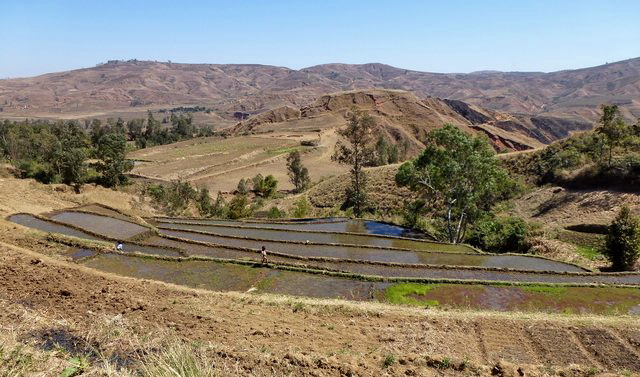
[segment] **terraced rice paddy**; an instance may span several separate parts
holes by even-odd
[[[526,286],[522,287],[506,286],[434,284],[426,285],[404,283],[386,286],[383,299],[391,302],[417,306],[429,307],[442,306],[458,308],[465,307],[477,309],[508,311],[539,311],[558,312],[567,314],[582,313],[617,314],[640,314],[640,290],[635,288],[629,288],[557,287]]]
[[[311,237],[314,243],[327,243],[344,244],[368,246],[375,246],[387,248],[396,248],[420,250],[436,250],[452,252],[474,252],[474,250],[463,245],[458,246],[428,242],[423,242],[416,240],[391,237],[374,237],[348,233],[326,232],[318,232],[312,233],[312,237],[308,232],[287,230],[281,230],[266,228],[249,228],[221,225],[176,224],[168,223],[161,223],[160,227],[164,229],[185,230],[193,230],[207,232],[224,236],[241,237],[246,237],[249,235],[253,238],[276,241],[307,242]]]
[[[148,231],[149,229],[140,225],[131,222],[118,219],[111,217],[83,212],[68,211],[56,214],[51,217],[53,220],[91,231],[105,236],[109,238],[122,239],[127,239]]]
[[[40,219],[32,215],[26,214],[17,214],[9,217],[9,221],[31,228],[37,229],[46,232],[57,233],[90,240],[99,240],[99,238],[71,227],[58,224],[43,220]]]
[[[237,238],[186,231],[169,230],[164,228],[159,231],[164,235],[190,240],[205,242],[223,246],[259,249],[264,246],[270,251],[306,257],[318,257],[344,259],[359,261],[413,264],[472,266],[503,268],[519,268],[536,271],[555,271],[559,272],[572,271],[585,271],[576,266],[554,261],[538,258],[516,255],[493,255],[414,251],[359,247],[350,245],[320,244],[288,243],[273,241]]]
[[[154,279],[206,289],[267,292],[317,297],[329,297],[359,300],[379,300],[408,305],[503,310],[545,311],[575,313],[640,314],[640,289],[619,286],[640,286],[640,273],[589,273],[577,266],[556,261],[523,255],[499,255],[465,252],[466,246],[441,244],[420,240],[368,234],[369,226],[360,227],[360,232],[346,233],[322,230],[306,231],[310,227],[340,224],[346,230],[349,219],[322,219],[318,221],[284,221],[273,223],[183,219],[157,219],[160,226],[158,234],[117,212],[101,207],[84,206],[81,210],[95,213],[77,212],[81,209],[51,214],[51,220],[24,214],[12,215],[9,220],[33,228],[92,240],[101,239],[112,241],[116,239],[135,238],[137,242],[126,241],[123,254],[98,252],[88,249],[76,249],[68,256],[90,267],[127,276]],[[259,248],[264,245],[270,253],[268,266],[260,264]],[[576,285],[605,284],[609,286],[595,288]],[[151,257],[143,257],[127,253],[147,254]],[[541,286],[540,283],[565,285]],[[299,229],[286,229],[281,226],[291,226]]]
[[[182,224],[239,226],[252,228],[275,229],[294,231],[323,232],[350,233],[358,233],[374,235],[381,235],[410,238],[415,239],[428,239],[429,237],[423,233],[395,225],[375,221],[344,218],[297,219],[288,221],[271,222],[219,220],[213,219],[194,219],[156,218],[155,220],[161,224]]]

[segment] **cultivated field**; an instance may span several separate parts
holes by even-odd
[[[32,357],[30,368],[58,376],[74,355],[87,355],[93,371],[109,367],[113,375],[125,375],[123,369],[150,361],[157,349],[174,352],[194,352],[224,373],[259,375],[306,375],[312,370],[319,376],[352,373],[365,376],[394,375],[490,375],[497,370],[504,376],[561,374],[575,376],[597,375],[606,371],[629,376],[640,371],[640,329],[637,325],[640,275],[593,273],[573,265],[540,258],[517,255],[520,269],[504,268],[509,255],[495,256],[425,241],[374,234],[383,228],[377,224],[350,224],[350,219],[338,218],[304,222],[234,222],[154,217],[153,212],[134,196],[88,187],[80,196],[27,181],[0,180],[2,192],[21,184],[21,196],[31,199],[31,205],[17,203],[0,208],[3,216],[22,211],[23,226],[0,220],[0,274],[4,283],[0,287],[0,326],[6,330],[0,334],[3,347]],[[269,245],[269,264],[261,265],[257,247],[274,239],[281,239]],[[388,256],[416,255],[416,263],[384,262]],[[113,251],[114,237],[127,237],[123,254]],[[118,209],[89,203],[94,196],[105,204],[118,204]],[[177,225],[185,238],[168,234]],[[439,255],[443,258],[434,265],[425,261]],[[216,237],[216,243],[202,241],[200,237]]]
[[[331,130],[324,132],[288,132],[270,133],[258,136],[216,137],[197,139],[140,150],[130,154],[129,158],[139,161],[131,173],[143,176],[163,180],[181,179],[192,183],[198,187],[207,187],[213,192],[219,191],[228,192],[235,189],[239,180],[243,178],[250,178],[258,174],[266,175],[273,174],[279,182],[279,189],[291,189],[286,169],[286,157],[289,152],[299,150],[303,155],[303,163],[309,168],[311,177],[314,180],[346,171],[346,168],[333,163],[330,158],[337,138]],[[318,147],[306,147],[299,143],[304,140],[314,140],[319,141]]]

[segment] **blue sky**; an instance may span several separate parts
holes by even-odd
[[[526,71],[548,71],[586,67],[640,56],[640,0],[551,0],[529,1],[522,0],[432,1],[325,0],[289,1],[248,0],[220,1],[50,0],[46,1],[0,0],[0,78],[24,76],[91,66],[112,59],[143,59],[191,63],[259,63],[299,68],[331,62],[356,63],[379,62],[410,69],[435,72],[468,72],[480,70]]]

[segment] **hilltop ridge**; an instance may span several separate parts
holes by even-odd
[[[237,111],[254,114],[285,105],[300,107],[327,93],[366,88],[406,89],[421,97],[431,96],[463,101],[486,108],[511,113],[524,113],[541,116],[557,116],[572,119],[594,121],[599,104],[606,102],[622,105],[626,117],[632,119],[640,116],[640,57],[595,67],[546,73],[536,72],[506,72],[484,71],[465,74],[459,73],[432,73],[409,70],[378,63],[362,64],[323,64],[297,70],[284,67],[253,64],[188,64],[145,61],[114,61],[93,67],[26,78],[0,80],[0,105],[3,116],[68,116],[81,112],[114,109],[140,110],[186,104],[204,104],[220,115],[230,120]]]

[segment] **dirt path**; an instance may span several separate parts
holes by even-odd
[[[586,371],[597,359],[599,369],[640,371],[637,339],[640,328],[632,319],[591,317],[555,317],[551,316],[414,310],[377,304],[230,293],[219,293],[188,289],[157,282],[136,280],[98,272],[85,267],[66,263],[24,248],[1,242],[0,248],[0,305],[20,305],[53,318],[60,318],[89,327],[102,317],[116,317],[138,326],[142,332],[166,327],[187,339],[214,342],[225,347],[236,362],[251,368],[272,368],[276,375],[296,369],[302,375],[432,375],[440,370],[435,361],[459,362],[463,360],[479,374],[487,374],[498,361],[517,364],[529,375],[539,375],[542,364],[562,368],[577,363]],[[9,325],[11,317],[0,313],[0,324]],[[392,355],[394,362],[387,368],[383,368],[383,361]],[[558,353],[560,343],[573,352]],[[26,241],[36,249],[43,247]],[[508,363],[500,367],[507,370]],[[451,375],[458,373],[451,368]]]

